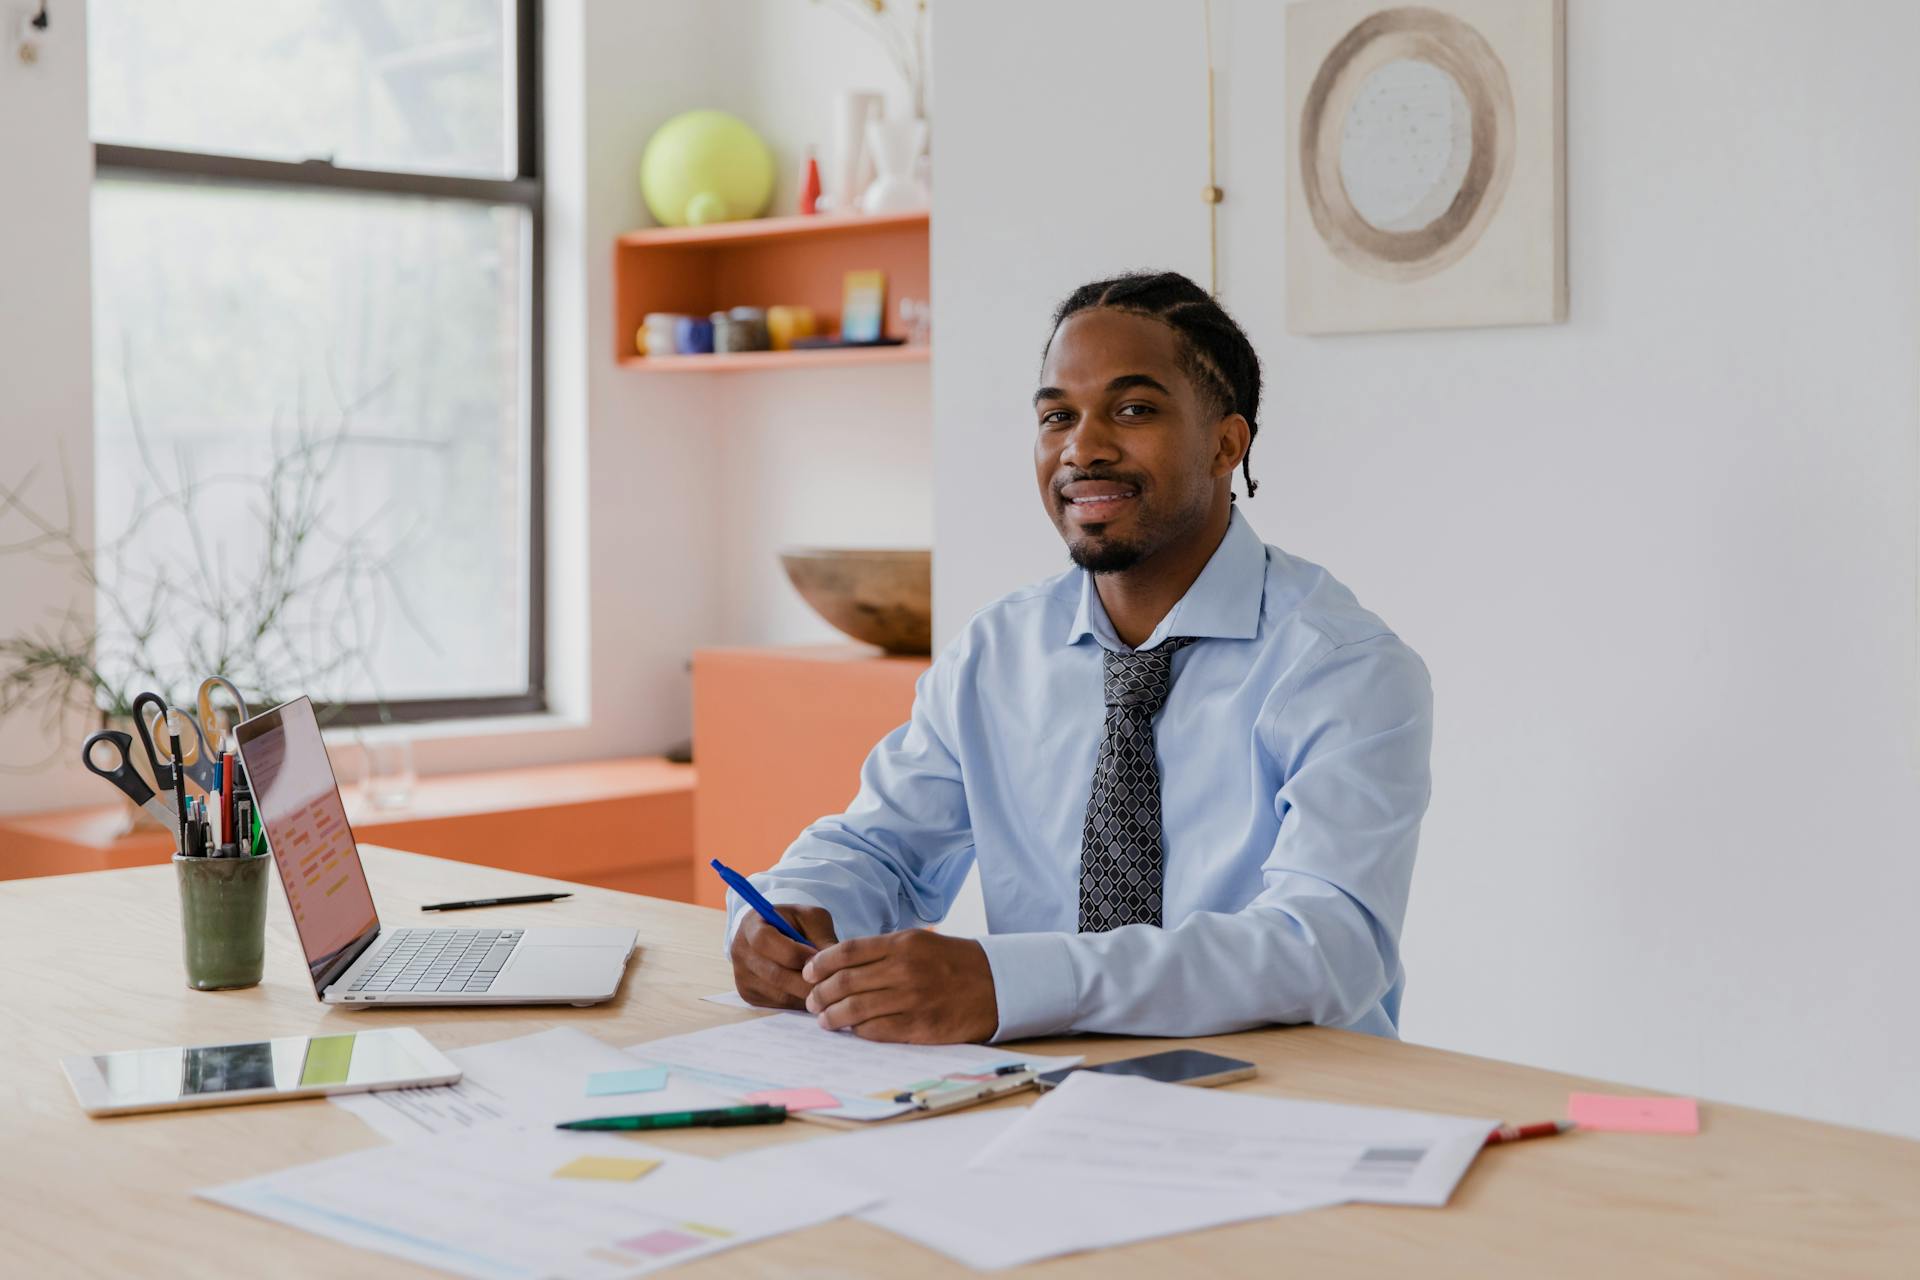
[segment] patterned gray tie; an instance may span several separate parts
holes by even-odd
[[[1173,655],[1196,638],[1176,636],[1147,651],[1104,652],[1105,732],[1096,764],[1083,834],[1078,927],[1082,933],[1103,932],[1133,923],[1162,923],[1163,835],[1160,783],[1155,755],[1153,720],[1171,691]]]

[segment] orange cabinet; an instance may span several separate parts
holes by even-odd
[[[863,645],[701,650],[693,660],[695,757],[698,767],[694,809],[695,835],[702,867],[695,877],[695,902],[716,907],[723,904],[725,888],[703,863],[713,857],[746,874],[774,864],[801,829],[817,818],[842,811],[857,792],[860,767],[875,744],[910,717],[916,678],[931,665],[927,657],[889,657]]]

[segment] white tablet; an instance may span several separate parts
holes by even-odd
[[[412,1027],[330,1035],[285,1037],[246,1043],[146,1049],[64,1057],[61,1064],[82,1107],[90,1116],[214,1106],[457,1082],[462,1071]]]

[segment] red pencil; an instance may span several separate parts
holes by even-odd
[[[1489,1146],[1504,1143],[1557,1135],[1575,1128],[1573,1121],[1557,1120],[1521,1126],[1501,1125],[1490,1133],[1484,1145]]]

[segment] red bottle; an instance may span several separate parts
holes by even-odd
[[[814,149],[808,146],[806,152],[800,189],[798,199],[798,213],[802,215],[813,215],[819,212],[818,203],[821,192],[821,180]]]

